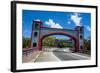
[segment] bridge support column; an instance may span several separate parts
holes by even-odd
[[[42,23],[42,22],[36,20],[34,21],[33,22],[32,28],[31,41],[31,48],[33,48],[35,50],[40,50],[41,46],[40,41],[40,31]]]
[[[75,43],[75,52],[79,52],[79,48],[80,50],[79,45],[79,40],[76,40]]]
[[[38,46],[40,52],[42,49],[42,40],[39,36],[39,41],[38,44],[39,42]]]
[[[82,51],[84,48],[84,27],[82,26],[78,26],[76,27],[78,40],[77,46],[78,45],[77,47],[78,51],[76,52],[82,52]]]

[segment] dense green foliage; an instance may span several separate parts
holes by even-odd
[[[73,45],[75,45],[72,42],[69,42],[69,41],[67,42],[67,40],[65,41],[65,39],[59,39],[59,38],[55,38],[55,37],[47,37],[43,39],[43,42],[42,43],[43,43],[43,46],[48,46],[48,47],[59,47],[59,48],[64,48],[64,47],[71,47],[72,49]],[[61,42],[56,42],[56,40],[62,41]],[[65,41],[65,42],[64,42]]]
[[[27,38],[23,37],[23,48],[29,48],[30,46],[30,41],[31,43],[30,38]]]
[[[91,50],[91,40],[90,39],[88,40],[84,40],[84,48],[87,50]]]
[[[43,44],[41,45],[51,47],[55,46],[55,42],[56,38],[54,37],[47,37],[45,38],[44,38],[42,42]]]

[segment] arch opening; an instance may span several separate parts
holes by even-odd
[[[40,38],[40,48],[38,49],[48,51],[52,51],[53,49],[54,48],[56,49],[54,50],[59,49],[61,51],[74,52],[78,50],[77,45],[78,47],[78,42],[77,38],[68,34],[62,33],[52,33],[45,35]],[[51,49],[48,48],[53,48]],[[49,39],[49,40],[48,41],[48,39]],[[50,41],[50,39],[51,39],[51,40]],[[48,49],[49,49],[50,50],[48,50]]]

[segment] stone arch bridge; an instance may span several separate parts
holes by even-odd
[[[84,47],[84,40],[83,42],[84,36],[84,30],[83,26],[76,26],[76,28],[74,29],[64,29],[54,28],[44,27],[42,22],[40,21],[35,21],[34,19],[32,26],[31,40],[31,44],[30,47],[34,49],[41,50],[42,50],[42,40],[46,37],[52,35],[64,35],[69,37],[74,40],[75,44],[75,47],[74,52],[80,52]]]

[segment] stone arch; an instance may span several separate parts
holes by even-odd
[[[77,38],[69,34],[62,32],[58,32],[54,33],[49,33],[41,37],[40,36],[39,47],[40,45],[39,50],[42,50],[42,42],[44,38],[52,35],[63,35],[69,37],[74,40],[75,44],[74,46],[75,46],[74,52],[77,52],[78,51],[78,47],[79,43]]]
[[[74,52],[80,52],[84,47],[84,27],[82,26],[76,26],[75,29],[64,29],[54,28],[44,27],[42,22],[40,21],[38,21],[34,20],[33,22],[32,29],[31,38],[31,42],[30,46],[32,49],[41,50],[42,48],[42,44],[41,43],[43,38],[47,36],[52,35],[58,34],[59,35],[60,34],[71,37],[75,42],[76,44],[75,43],[75,48]]]

